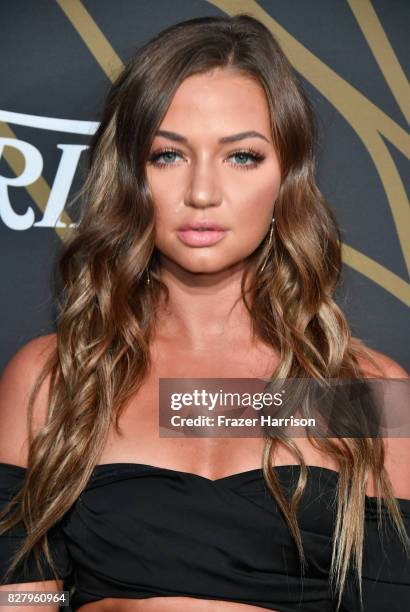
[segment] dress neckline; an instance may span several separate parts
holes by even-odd
[[[262,476],[262,468],[260,467],[233,473],[217,478],[212,478],[184,470],[178,470],[160,465],[154,465],[147,463],[138,463],[131,461],[115,461],[110,463],[97,463],[94,467],[92,474],[97,474],[105,471],[124,467],[129,469],[138,468],[157,470],[163,472],[169,472],[183,476],[189,476],[193,478],[197,478],[211,482],[216,482],[223,480],[260,473]],[[4,466],[15,470],[22,473],[26,472],[28,468],[12,463],[8,463],[0,461],[0,467]],[[308,463],[307,468],[310,469],[328,472],[338,477],[340,472],[318,465],[309,465]],[[273,465],[271,469],[278,470],[287,470],[301,467],[297,462],[284,465]]]
[[[163,466],[159,466],[150,464],[130,462],[114,462],[110,463],[97,464],[94,468],[93,473],[97,474],[106,470],[115,469],[116,467],[135,468],[141,468],[151,470],[155,470],[202,480],[213,483],[250,476],[258,474],[262,477],[263,473],[262,467],[254,468],[234,473],[214,479],[192,472],[184,470],[179,470]],[[328,472],[338,478],[339,472],[332,469],[314,465],[307,465],[308,469],[318,470]],[[300,468],[300,464],[288,464],[284,465],[272,466],[275,471],[286,470],[290,470],[296,468]]]
[[[134,469],[141,468],[167,472],[189,477],[201,479],[212,483],[220,481],[249,475],[258,474],[263,475],[263,471],[261,467],[253,468],[239,472],[234,473],[214,479],[195,473],[188,471],[175,469],[168,467],[143,463],[131,462],[111,462],[109,463],[96,464],[93,469],[92,474],[98,474],[105,471],[119,468]],[[308,470],[312,470],[324,471],[338,478],[339,472],[335,470],[321,466],[307,464]],[[0,462],[0,467],[10,468],[22,473],[26,472],[27,468],[22,466],[5,462]],[[296,469],[301,467],[299,464],[286,464],[282,465],[272,466],[275,471]]]
[[[106,471],[124,468],[131,471],[141,469],[163,472],[201,480],[210,484],[240,479],[259,474],[263,479],[263,472],[261,467],[243,471],[232,474],[216,479],[211,479],[201,475],[187,471],[183,471],[165,467],[148,464],[132,462],[114,462],[95,465],[90,479]],[[339,472],[328,467],[307,464],[308,471],[312,471],[317,474],[324,473],[337,481],[339,477]],[[0,469],[3,467],[11,469],[22,475],[26,472],[26,468],[21,466],[4,462],[0,462]],[[274,471],[300,469],[300,464],[288,464],[284,465],[272,466]],[[410,499],[395,497],[396,501],[408,512],[410,512]],[[377,497],[365,495],[365,499],[369,502],[377,502]]]

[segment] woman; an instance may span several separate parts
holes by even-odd
[[[20,350],[6,367],[0,388],[1,485],[3,504],[15,494],[15,510],[1,525],[4,558],[18,552],[0,588],[71,588],[72,609],[131,611],[273,610],[277,612],[347,610],[373,610],[386,610],[385,599],[402,611],[410,591],[406,567],[410,511],[408,440],[391,440],[388,446],[376,438],[315,439],[237,438],[159,438],[158,385],[161,378],[313,378],[408,377],[405,371],[388,357],[369,349],[351,335],[346,319],[332,298],[342,269],[337,223],[314,181],[314,122],[309,103],[290,65],[271,33],[251,16],[199,18],[172,26],[147,43],[130,61],[108,94],[101,124],[91,143],[82,219],[60,258],[64,290],[56,334],[35,339]],[[377,528],[377,491],[387,504],[380,509],[389,537],[381,543]],[[48,536],[44,582],[33,560]],[[28,391],[34,434],[24,449]],[[382,545],[388,553],[395,581],[380,559]],[[27,553],[31,557],[26,571],[15,569]]]

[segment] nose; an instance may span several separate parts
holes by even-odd
[[[193,163],[185,195],[185,205],[195,208],[203,208],[219,206],[222,200],[222,195],[216,171],[209,160],[203,160]]]

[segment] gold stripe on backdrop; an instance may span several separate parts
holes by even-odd
[[[398,60],[373,7],[369,0],[347,0],[348,3],[381,70],[403,114],[408,122],[410,121],[410,86]]]
[[[362,273],[365,269],[364,275],[368,278],[381,286],[392,295],[408,306],[410,306],[409,284],[393,272],[362,253],[343,243],[342,246],[342,253],[343,261],[352,268]]]
[[[50,195],[50,188],[46,180],[41,175],[35,182],[25,187],[38,209],[44,212]],[[24,171],[25,163],[24,159],[20,152],[14,148],[5,146],[2,156],[17,177]],[[66,228],[62,228],[56,227],[55,230],[62,241],[67,235],[67,231],[71,222],[69,215],[64,210],[60,217],[61,222],[68,224]],[[0,122],[0,137],[14,139],[16,139],[16,135],[6,122]]]
[[[257,18],[268,27],[277,38],[295,69],[305,77],[323,96],[327,98],[353,128],[365,146],[377,170],[388,200],[403,256],[408,269],[410,268],[410,242],[407,236],[407,229],[410,225],[410,213],[406,192],[398,170],[388,149],[381,135],[387,139],[400,151],[405,155],[410,156],[410,139],[408,134],[394,121],[360,92],[312,53],[291,35],[254,0],[207,0],[212,4],[225,13],[232,15],[245,12]],[[400,286],[394,279],[399,279],[398,275],[394,275],[386,286],[386,274],[375,274],[375,270],[386,269],[375,261],[372,272],[369,267],[370,258],[359,257],[359,252],[352,248],[349,259],[346,263],[397,297],[408,304],[410,300],[410,285],[401,279]],[[401,88],[401,82],[396,81],[398,70],[390,71],[390,63],[386,62],[384,66],[384,72],[389,72],[388,84],[395,80],[395,85],[392,91],[393,95]],[[400,95],[404,98],[404,90]]]
[[[410,150],[409,138],[402,128],[382,111],[296,40],[255,2],[251,0],[207,0],[229,15],[247,11],[262,21],[276,35],[293,65],[307,79],[333,104],[352,126],[365,145],[374,162],[386,192],[406,262],[409,266],[410,257],[409,248],[406,244],[405,228],[408,227],[409,213],[407,206],[407,199],[399,173],[379,133],[381,133],[404,154]],[[101,68],[111,81],[123,67],[121,60],[91,16],[79,0],[56,0]],[[410,304],[409,285],[398,276],[377,262],[346,245],[342,245],[342,250],[344,262],[380,286],[406,304]],[[44,179],[40,178],[28,190],[33,199],[43,211],[48,198],[49,188]],[[65,234],[65,228],[56,228],[56,232],[63,238]],[[71,223],[67,213],[63,213],[62,219],[66,224]],[[2,132],[12,133],[9,127],[3,124]],[[397,82],[397,78],[393,75],[387,82]],[[401,87],[392,87],[393,93]],[[384,68],[384,73],[389,70],[389,65]]]
[[[108,78],[113,81],[124,67],[122,61],[113,48],[104,34],[95,22],[90,14],[79,0],[56,0],[58,4],[76,30],[87,47]]]
[[[114,78],[116,73],[120,72],[123,67],[123,63],[81,2],[74,0],[56,0],[60,7],[76,29],[98,63],[110,80]],[[35,182],[25,188],[40,211],[44,212],[50,193],[50,187],[44,177],[39,177]],[[19,152],[11,147],[4,147],[3,157],[17,177],[24,170],[24,161]],[[55,227],[55,231],[62,241],[68,236],[69,226],[72,222],[67,212],[63,211],[60,220],[68,226],[64,228]],[[0,137],[16,138],[15,134],[8,124],[0,121]]]

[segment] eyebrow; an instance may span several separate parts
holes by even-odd
[[[222,144],[226,143],[235,142],[247,138],[253,137],[257,137],[262,139],[269,143],[269,140],[265,136],[260,133],[256,131],[247,131],[223,137],[218,140],[218,143]],[[171,131],[163,130],[158,130],[155,135],[158,136],[162,136],[166,138],[177,142],[186,143],[188,142],[188,139],[180,134]]]

